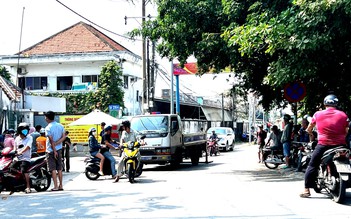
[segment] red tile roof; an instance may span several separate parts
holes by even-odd
[[[50,37],[22,51],[21,50],[21,54],[30,55],[53,54],[79,53],[96,52],[123,51],[130,51],[124,47],[95,28],[94,27],[83,22],[78,22],[77,24],[73,25]]]

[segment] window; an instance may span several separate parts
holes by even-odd
[[[73,79],[73,77],[71,76],[65,76],[63,77],[57,77],[57,90],[71,90]]]
[[[24,84],[24,88],[27,90],[37,90],[46,89],[47,85],[47,77],[22,77],[20,78],[19,79],[19,85],[22,85],[20,86],[21,88]]]
[[[128,76],[123,76],[124,86],[125,89],[128,89],[129,82],[128,81]]]
[[[98,75],[83,75],[82,78],[82,83],[89,82],[93,82],[91,83],[96,82],[97,84],[98,80]]]
[[[176,133],[179,129],[179,125],[177,117],[171,117],[171,134],[173,135],[177,134]]]

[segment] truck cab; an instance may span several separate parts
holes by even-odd
[[[204,133],[183,134],[182,126],[182,122],[178,114],[155,114],[153,115],[142,115],[133,117],[131,121],[131,128],[140,135],[144,135],[146,136],[145,140],[146,144],[140,148],[142,162],[146,164],[164,164],[169,163],[174,164],[178,164],[184,160],[182,159],[189,156],[192,157],[201,156],[201,149],[198,149],[199,145],[205,145],[206,141]],[[200,150],[196,155],[194,154],[196,150]]]

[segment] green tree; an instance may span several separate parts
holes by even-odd
[[[3,66],[0,66],[0,76],[1,76],[6,79],[10,81],[11,80],[11,76],[7,69]]]
[[[110,61],[105,64],[102,68],[99,78],[98,88],[95,92],[90,94],[89,99],[96,103],[100,103],[100,109],[105,112],[108,112],[108,106],[111,104],[119,104],[122,108],[124,105],[123,99],[124,95],[123,86],[122,74],[122,70],[121,66],[114,61]]]
[[[135,30],[132,35],[141,34],[159,42],[157,49],[162,57],[176,58],[183,64],[191,54],[197,58],[200,74],[207,72],[211,69],[219,72],[229,65],[240,80],[236,90],[240,87],[246,91],[250,90],[263,97],[262,102],[265,109],[278,105],[282,106],[288,103],[283,97],[283,89],[286,84],[298,80],[307,85],[307,96],[300,104],[305,112],[312,113],[321,106],[323,98],[332,90],[342,101],[341,107],[348,112],[351,112],[351,83],[346,83],[351,67],[350,55],[351,51],[351,6],[351,0],[330,1],[322,0],[294,0],[290,1],[282,0],[259,1],[249,0],[156,0],[159,14],[156,19],[146,22],[142,30]]]

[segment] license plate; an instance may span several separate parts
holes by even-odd
[[[337,170],[339,173],[351,173],[351,166],[348,164],[336,164]]]

